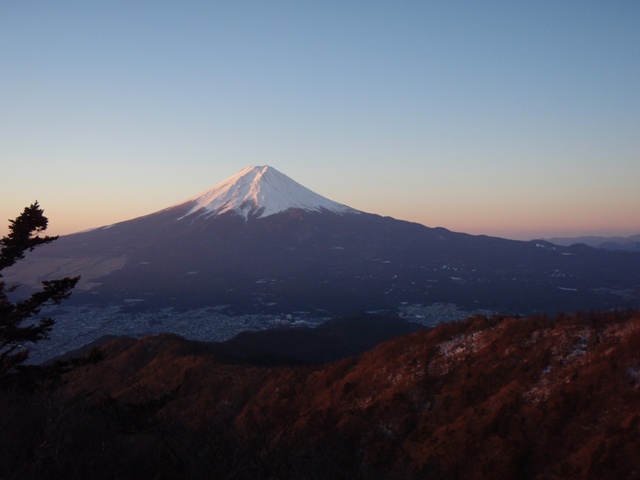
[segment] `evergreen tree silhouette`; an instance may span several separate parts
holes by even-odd
[[[52,242],[59,237],[38,236],[47,229],[48,220],[37,201],[27,208],[14,220],[9,220],[9,234],[0,240],[0,379],[10,371],[27,360],[29,351],[25,344],[36,342],[47,338],[55,323],[53,319],[45,317],[37,318],[43,306],[58,304],[69,297],[80,277],[68,277],[42,281],[42,289],[32,294],[28,298],[14,302],[8,297],[19,285],[6,285],[2,278],[2,271],[24,258],[25,252],[31,251],[38,246]]]

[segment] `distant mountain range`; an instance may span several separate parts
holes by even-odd
[[[249,167],[211,189],[181,203],[146,216],[63,237],[49,245],[37,249],[5,276],[6,282],[34,286],[43,278],[81,274],[82,280],[70,303],[89,304],[130,311],[172,309],[185,310],[213,306],[230,315],[254,312],[286,315],[301,312],[325,318],[367,310],[395,312],[404,306],[452,303],[468,310],[482,309],[508,313],[553,312],[640,306],[640,254],[599,250],[582,245],[563,247],[544,241],[521,242],[486,236],[473,236],[363,212],[320,196],[270,166]]]
[[[571,237],[557,237],[548,239],[546,240],[556,245],[569,246],[579,244],[587,245],[596,248],[611,250],[640,252],[640,234],[627,237],[621,237],[617,236],[611,237],[593,236]]]

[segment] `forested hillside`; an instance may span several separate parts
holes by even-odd
[[[241,363],[212,352],[207,346],[170,335],[112,341],[102,347],[103,361],[74,368],[57,382],[51,381],[31,392],[5,387],[0,404],[0,478],[91,478],[350,479],[426,478],[441,479],[519,478],[623,479],[640,477],[640,312],[615,312],[521,318],[478,317],[399,337],[358,356],[316,366],[263,366]]]

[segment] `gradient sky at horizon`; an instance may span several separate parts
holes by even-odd
[[[249,165],[270,165],[319,194],[361,210],[463,232],[523,239],[559,236],[640,234],[640,3],[629,1],[444,2],[332,1],[213,2],[197,1],[48,1],[0,0],[0,219],[13,218],[37,198],[50,219],[50,234],[64,234],[134,218],[176,204],[222,181]],[[0,234],[6,234],[6,222],[0,221]]]

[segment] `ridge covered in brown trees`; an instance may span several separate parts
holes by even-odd
[[[363,354],[318,366],[263,366],[230,362],[201,344],[170,335],[115,340],[102,347],[103,361],[79,367],[34,391],[6,390],[0,393],[0,477],[11,479],[42,478],[90,478],[353,479],[423,478],[614,479],[640,478],[640,311],[615,311],[611,312],[519,318],[478,316],[392,339]]]

